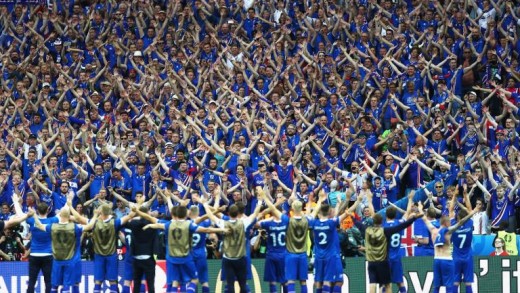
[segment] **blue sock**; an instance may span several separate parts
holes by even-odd
[[[283,284],[282,287],[283,292],[286,293],[288,292],[287,285],[288,284]]]
[[[440,288],[439,287],[435,287],[433,291],[435,293],[439,293]]]
[[[305,284],[301,284],[300,287],[301,287],[300,291],[301,293],[305,293],[309,292],[307,290],[307,285]]]
[[[141,283],[140,288],[140,292],[142,293],[146,292],[146,289],[145,284]]]
[[[180,290],[177,292],[184,293],[186,292],[187,285],[185,284],[180,284],[178,288]],[[174,292],[176,292],[175,289]]]
[[[202,286],[202,293],[210,293],[210,290],[208,286]]]
[[[109,288],[111,293],[118,293],[118,285],[116,284],[111,284]]]
[[[228,285],[226,284],[224,288],[224,293],[228,293]]]
[[[251,288],[250,290],[249,284],[246,283],[246,289],[247,293],[251,293]]]
[[[101,284],[95,284],[94,287],[93,292],[96,293],[100,293],[101,288]]]
[[[197,285],[195,283],[191,282],[186,285],[186,292],[189,293],[196,293],[197,291]]]
[[[406,287],[402,286],[403,287],[399,287],[399,292],[402,293],[406,293]]]
[[[58,289],[57,287],[52,287],[51,289],[51,293],[57,293]]]
[[[384,285],[381,289],[382,293],[386,293],[386,288]]]
[[[123,288],[122,293],[130,293],[130,286],[123,285]]]
[[[322,290],[323,293],[330,293],[330,286],[328,285],[323,285]]]
[[[78,293],[80,292],[79,287],[79,285],[73,285],[71,290],[70,288],[69,291],[70,292],[74,293]]]
[[[467,285],[465,286],[466,292],[467,293],[473,293],[472,288],[472,286],[471,285]]]
[[[323,291],[322,290],[324,289],[320,288],[316,288],[316,293],[322,293]]]
[[[277,293],[277,288],[275,284],[270,284],[269,287],[269,292],[272,293]]]
[[[341,293],[341,286],[337,285],[335,287],[334,285],[332,292],[335,293]]]
[[[287,287],[287,292],[290,293],[295,293],[295,284],[293,283],[288,283],[286,289]]]

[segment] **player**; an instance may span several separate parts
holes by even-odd
[[[396,283],[399,289],[399,292],[406,292],[406,288],[404,285],[403,274],[403,267],[401,259],[401,241],[402,231],[392,234],[389,239],[388,254],[389,265],[391,274],[390,279],[391,283]],[[406,211],[399,211],[404,213],[402,218],[396,221],[397,209],[393,204],[387,208],[386,213],[386,220],[383,224],[383,227],[394,227],[406,221],[412,210],[413,199],[415,192],[411,191],[408,196],[408,203]]]
[[[51,240],[46,233],[36,228],[35,227],[34,218],[28,218],[26,223],[30,226],[31,238],[31,242],[29,262],[29,278],[27,292],[30,293],[34,293],[35,287],[39,272],[41,270],[44,277],[45,285],[45,292],[47,293],[51,292],[51,276],[53,260]],[[37,214],[42,224],[53,224],[58,222],[58,218],[54,217],[46,218],[49,211],[47,203],[41,202],[37,206]]]
[[[93,227],[93,238],[94,260],[94,279],[95,283],[93,293],[101,293],[101,286],[104,281],[108,280],[110,284],[110,293],[118,293],[118,288],[117,281],[118,277],[117,270],[117,255],[116,250],[117,234],[120,227],[130,220],[134,215],[136,213],[132,213],[119,219],[114,219],[112,216],[112,211],[111,206],[107,204],[103,204],[98,208],[100,216]]]
[[[440,224],[440,228],[436,228],[428,219],[425,215],[422,218],[434,240],[434,262],[433,266],[434,276],[434,292],[439,293],[440,287],[444,286],[447,293],[453,292],[454,286],[454,266],[450,246],[452,234],[456,230],[472,217],[476,210],[474,210],[469,214],[454,225],[450,226],[450,222],[447,216],[441,217]],[[422,211],[423,207],[421,202],[419,202],[419,210]]]
[[[285,240],[289,219],[286,215],[282,214],[278,208],[271,203],[270,200],[265,200],[265,192],[259,187],[257,187],[257,193],[259,198],[265,201],[268,206],[273,217],[258,223],[259,226],[267,232],[267,247],[264,274],[264,281],[269,283],[270,292],[274,293],[278,292],[276,283],[284,284],[286,283],[285,274],[285,266],[286,244]]]
[[[453,234],[453,247],[454,269],[454,292],[458,292],[458,288],[461,282],[464,281],[466,292],[471,293],[474,276],[472,246],[473,226],[474,228],[473,220],[471,219],[461,225]],[[451,220],[451,225],[455,225],[459,221],[466,217],[468,210],[472,209],[466,186],[464,186],[464,200],[465,206],[463,206],[456,201],[457,196],[456,195],[452,197],[449,207],[449,211]],[[461,208],[455,217],[455,205],[457,205]]]
[[[78,225],[71,222],[71,212],[69,206],[64,206],[59,213],[59,222],[45,225],[41,223],[38,217],[33,215],[35,227],[50,234],[54,259],[52,271],[52,287],[51,292],[57,292],[59,286],[63,286],[62,292],[69,292],[77,281],[76,265],[80,260],[80,240],[82,232],[86,228],[91,229],[95,222],[93,219],[87,226]]]
[[[192,222],[187,220],[187,208],[184,206],[179,206],[171,213],[176,215],[177,219],[170,221],[165,224],[161,223],[149,224],[143,227],[143,231],[149,228],[160,229],[167,231],[166,242],[167,252],[166,250],[167,270],[167,279],[172,281],[172,287],[176,288],[182,283],[189,281],[186,287],[186,292],[196,292],[196,288],[198,281],[198,276],[191,252],[192,239],[191,235],[194,233],[222,233],[228,231],[228,229],[208,228],[198,226]],[[182,287],[180,292],[183,292]]]
[[[206,233],[197,233],[197,232],[192,235],[192,255],[198,275],[200,284],[201,284],[203,293],[209,293],[209,282],[208,269],[206,249]],[[190,219],[196,223],[200,220],[199,215],[199,210],[198,206],[191,206],[189,211],[189,215]],[[211,226],[211,222],[208,218],[197,224],[201,227],[207,228]]]
[[[368,263],[368,271],[370,287],[370,293],[376,293],[376,284],[382,284],[386,292],[392,293],[391,281],[390,264],[388,260],[388,242],[393,235],[399,235],[399,232],[409,226],[417,219],[415,215],[406,221],[390,227],[382,227],[383,219],[380,214],[374,214],[373,217],[374,226],[368,227],[365,233],[366,255]],[[423,215],[419,215],[420,218]]]
[[[313,219],[309,222],[309,226],[314,232],[314,276],[318,293],[325,292],[330,292],[331,285],[333,288],[333,292],[341,292],[341,286],[337,284],[343,282],[343,270],[340,257],[340,251],[339,238],[337,229],[345,217],[349,214],[352,207],[338,217],[329,218],[330,206],[321,204],[315,208],[319,210],[318,219]],[[321,202],[327,200],[327,194],[321,190],[319,200]],[[364,197],[358,196],[356,202],[357,206]],[[349,202],[349,198],[344,202]],[[339,208],[342,203],[338,203]]]
[[[228,212],[229,214],[230,220],[218,219],[213,213],[207,202],[203,203],[208,216],[212,222],[216,223],[218,227],[230,229],[230,234],[225,235],[222,248],[223,252],[223,258],[222,265],[226,272],[226,280],[228,288],[232,288],[236,279],[238,281],[240,288],[240,293],[246,293],[247,271],[243,268],[247,266],[246,253],[246,248],[249,244],[246,240],[246,232],[249,226],[258,215],[263,202],[260,199],[253,213],[248,217],[238,218],[239,214],[239,208],[235,205],[231,205]]]

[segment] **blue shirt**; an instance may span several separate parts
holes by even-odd
[[[194,233],[192,236],[192,253],[193,258],[206,258],[206,233]],[[200,227],[204,227],[206,228],[211,226],[211,221],[207,219],[207,220],[204,221],[198,224]]]
[[[457,229],[453,233],[452,237],[453,247],[453,257],[456,259],[467,259],[472,260],[472,245],[473,225],[473,221],[470,219]],[[450,224],[454,225],[458,222],[456,219],[452,219]]]
[[[314,219],[309,221],[309,228],[314,231],[314,248],[315,258],[324,259],[339,255],[340,248],[339,245],[339,239],[337,231],[337,227],[339,226],[339,220],[336,216],[335,218],[322,220],[320,219]]]
[[[400,231],[402,232],[392,234],[389,239],[388,244],[388,256],[390,260],[394,260],[402,258],[401,257],[401,237],[404,231]],[[383,227],[391,227],[399,225],[401,223],[405,221],[401,219],[397,220],[393,219],[395,220],[386,221],[384,222]]]
[[[274,219],[261,222],[260,225],[262,228],[266,230],[268,236],[267,241],[267,254],[284,254],[286,251],[286,244],[285,240],[287,227],[288,227],[289,218],[284,214],[279,221],[274,220]]]
[[[52,255],[52,246],[51,239],[47,233],[38,229],[34,229],[34,218],[30,217],[26,221],[30,227],[30,231],[32,236],[31,241],[31,255],[36,254],[42,254]],[[57,217],[52,217],[50,218],[40,218],[40,222],[45,225],[49,225],[60,222]]]

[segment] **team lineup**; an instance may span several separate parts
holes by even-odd
[[[89,220],[73,209],[71,200],[53,217],[47,217],[48,206],[43,202],[33,211],[3,224],[14,225],[26,219],[34,236],[29,263],[29,292],[33,292],[39,270],[45,275],[45,292],[79,292],[81,277],[80,239],[83,232],[92,231],[94,246],[94,293],[101,292],[103,283],[108,280],[110,292],[119,293],[116,248],[118,238],[123,239],[128,251],[124,261],[123,292],[160,292],[155,286],[155,270],[154,247],[156,229],[165,230],[167,292],[209,292],[206,247],[206,233],[219,233],[223,239],[221,280],[226,282],[225,292],[251,292],[247,282],[252,279],[250,235],[253,228],[265,232],[267,241],[264,280],[269,283],[269,292],[306,292],[309,265],[308,252],[311,245],[315,293],[342,292],[344,269],[342,263],[338,227],[366,198],[373,225],[367,228],[365,246],[361,248],[366,254],[370,292],[376,292],[378,284],[383,292],[392,292],[392,283],[397,285],[399,292],[405,292],[401,259],[401,232],[418,219],[422,219],[431,236],[434,261],[434,293],[444,286],[447,292],[458,292],[458,286],[465,286],[465,292],[472,292],[473,274],[472,240],[473,224],[471,218],[478,210],[461,204],[454,195],[448,204],[449,216],[442,216],[439,221],[429,218],[430,208],[424,215],[422,203],[413,204],[414,191],[409,194],[407,209],[403,210],[393,206],[387,209],[385,217],[373,211],[371,192],[357,197],[355,201],[338,197],[333,206],[325,192],[320,192],[318,202],[312,209],[304,206],[301,201],[292,201],[290,214],[284,214],[279,207],[281,201],[272,202],[259,186],[255,191],[259,201],[251,215],[244,215],[244,205],[240,203],[227,208],[227,215],[222,214],[226,207],[220,207],[218,195],[211,204],[195,194],[191,196],[206,210],[202,217],[198,206],[173,205],[171,192],[164,190],[173,219],[157,219],[149,214],[144,195],[138,193],[130,214],[116,220],[109,205],[102,205],[96,209],[94,217]]]

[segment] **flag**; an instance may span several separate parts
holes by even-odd
[[[403,231],[403,235],[401,237],[401,245],[402,255],[409,256],[414,256],[415,252],[415,248],[417,245],[413,239],[412,237],[414,234],[414,226],[413,224],[409,226]]]

